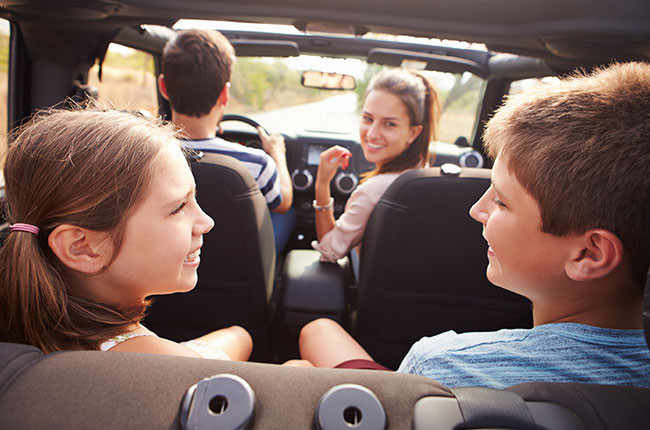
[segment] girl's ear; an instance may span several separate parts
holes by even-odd
[[[97,273],[107,265],[111,257],[112,248],[112,244],[107,234],[103,232],[98,232],[68,224],[62,224],[55,228],[50,234],[48,238],[48,245],[60,261],[69,268],[82,273],[89,274]]]
[[[419,136],[423,129],[423,125],[418,125],[410,127],[408,139],[408,145],[409,145]]]
[[[609,274],[620,265],[623,259],[624,253],[623,245],[620,239],[613,233],[607,230],[601,229],[594,229],[586,232],[577,238],[578,245],[571,259],[566,265],[565,270],[568,276],[572,279],[578,281],[583,281],[602,278]]]

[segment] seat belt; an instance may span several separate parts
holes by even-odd
[[[538,429],[524,400],[515,393],[496,389],[479,387],[449,388],[456,398],[467,428],[514,428],[524,430],[533,430]]]

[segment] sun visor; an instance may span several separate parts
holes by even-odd
[[[368,56],[368,62],[397,67],[408,67],[415,64],[417,69],[444,71],[452,73],[462,73],[468,71],[480,77],[486,77],[490,74],[487,66],[472,60],[463,58],[434,54],[411,51],[379,48],[374,48],[369,51]]]

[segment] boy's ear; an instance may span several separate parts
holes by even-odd
[[[217,100],[217,104],[220,104],[224,106],[227,106],[230,96],[230,92],[229,94],[231,84],[229,83],[231,82],[226,82]]]
[[[159,90],[162,96],[167,100],[169,100],[167,91],[166,87],[166,83],[163,74],[159,74],[158,79],[158,84]]]
[[[48,238],[48,245],[60,261],[69,268],[82,273],[91,274],[98,272],[108,264],[112,247],[110,240],[109,241],[106,233],[94,231],[68,224],[63,224],[56,227],[50,234]]]
[[[567,275],[572,279],[578,281],[583,281],[601,278],[609,274],[621,264],[624,254],[624,250],[621,240],[613,233],[607,230],[601,229],[594,229],[586,232],[577,238],[578,245],[571,259],[567,264],[565,268]]]

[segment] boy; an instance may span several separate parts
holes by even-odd
[[[258,131],[264,151],[229,142],[216,136],[218,127],[230,98],[230,80],[235,58],[234,49],[225,36],[214,30],[191,29],[181,31],[165,45],[162,60],[162,73],[158,79],[160,92],[170,103],[172,111],[172,122],[184,131],[186,146],[198,151],[213,152],[237,158],[248,168],[265,198],[272,215],[277,251],[281,251],[289,237],[295,223],[295,213],[290,212],[293,198],[293,187],[287,165],[285,142],[280,134],[267,135],[260,127]]]
[[[480,333],[445,333],[415,342],[397,371],[428,376],[448,386],[483,386],[497,388],[533,381],[582,382],[650,387],[650,354],[642,333],[642,300],[650,258],[650,180],[647,171],[650,161],[650,65],[639,63],[616,64],[587,76],[577,76],[510,98],[488,123],[484,137],[487,153],[495,159],[491,186],[471,209],[469,214],[483,225],[483,235],[488,243],[488,279],[494,284],[527,297],[533,302],[534,328]],[[351,342],[344,342],[339,328],[322,319],[305,327],[301,336],[301,354],[316,365],[370,357]],[[349,356],[322,357],[323,347],[316,349],[317,336],[333,338]]]

